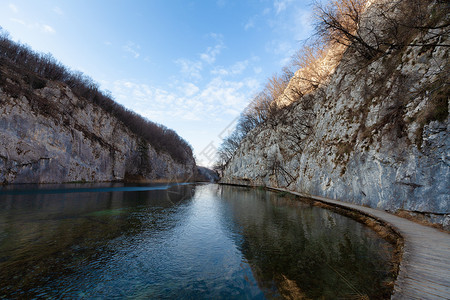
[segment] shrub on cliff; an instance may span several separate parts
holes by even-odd
[[[362,67],[369,61],[394,51],[400,52],[406,47],[421,47],[424,51],[438,47],[450,47],[447,40],[450,32],[448,1],[436,0],[337,0],[321,1],[314,2],[315,32],[311,39],[292,57],[291,66],[298,69],[294,80],[289,83],[293,73],[284,69],[282,75],[269,78],[262,91],[255,96],[241,114],[235,132],[223,140],[218,152],[219,161],[215,164],[217,169],[222,169],[233,156],[242,141],[252,129],[265,125],[274,126],[284,123],[284,115],[293,110],[296,104],[301,104],[301,109],[296,110],[298,117],[295,124],[290,124],[292,130],[286,133],[286,139],[291,141],[295,150],[302,151],[302,140],[312,132],[311,123],[315,116],[311,111],[314,99],[305,95],[314,91],[321,91],[317,88],[327,80],[340,60],[344,51],[350,50]],[[437,104],[430,108],[429,118],[443,119],[448,115],[445,96],[442,105]],[[446,84],[442,83],[434,90],[445,91]],[[412,45],[411,41],[418,36],[422,37]],[[368,11],[369,4],[374,6]],[[437,99],[434,103],[440,103]]]

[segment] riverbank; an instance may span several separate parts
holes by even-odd
[[[450,294],[450,272],[448,268],[450,264],[450,235],[437,229],[419,224],[380,210],[330,199],[323,197],[308,195],[285,189],[266,187],[270,190],[288,193],[315,201],[317,205],[335,210],[358,220],[369,226],[390,241],[397,236],[395,256],[399,263],[398,273],[393,290],[392,299],[447,299]]]

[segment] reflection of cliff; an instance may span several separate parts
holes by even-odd
[[[176,214],[176,206],[193,197],[195,192],[192,186],[174,186],[168,190],[121,192],[70,193],[2,195],[0,203],[0,295],[15,298],[19,298],[36,296],[31,288],[50,286],[56,281],[94,263],[106,264],[116,250],[114,246],[115,240],[124,237],[129,240],[143,232],[161,232],[171,230],[177,225],[171,215]],[[68,188],[74,188],[71,184]]]
[[[289,293],[289,291],[315,299],[323,297],[327,299],[339,297],[360,296],[367,295],[371,298],[384,298],[390,296],[390,289],[387,283],[392,280],[389,273],[390,246],[384,241],[378,238],[371,230],[348,218],[326,210],[311,206],[296,200],[290,200],[273,193],[262,191],[223,186],[221,192],[222,198],[231,208],[234,220],[238,225],[242,239],[236,241],[262,288],[270,292],[276,286],[281,294]]]

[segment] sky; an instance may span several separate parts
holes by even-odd
[[[102,90],[109,91],[117,102],[151,120],[171,128],[192,145],[198,165],[211,166],[214,162],[214,155],[222,140],[233,128],[240,113],[248,104],[256,93],[262,89],[268,77],[282,69],[287,64],[294,53],[311,34],[313,29],[310,0],[126,0],[39,0],[0,0],[0,26],[9,33],[12,39],[31,46],[34,50],[51,54],[69,68],[83,72],[99,83]]]

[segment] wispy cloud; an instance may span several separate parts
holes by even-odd
[[[221,67],[215,68],[211,71],[211,74],[216,75],[228,76],[231,75],[239,75],[243,73],[246,69],[249,64],[249,60],[244,60],[246,61],[241,61],[237,62],[230,67],[228,68]]]
[[[279,39],[281,40],[274,40],[267,44],[266,46],[266,50],[271,53],[279,57],[279,61],[280,67],[283,66],[287,65],[291,59],[292,55],[295,53],[296,47],[295,49],[295,44],[290,41],[283,40]]]
[[[60,7],[56,6],[53,8],[53,12],[57,14],[62,16],[63,14],[64,16],[64,13],[62,9]]]
[[[276,14],[278,14],[287,9],[288,5],[293,1],[291,0],[275,0],[274,2],[274,6]]]
[[[211,47],[208,47],[205,52],[200,54],[200,58],[207,63],[210,64],[214,63],[216,59],[216,56],[220,54],[221,51],[224,47],[223,39],[222,35],[216,34],[210,34],[211,37],[216,41],[216,45]]]
[[[11,3],[10,2],[9,7],[12,12],[17,13],[19,10],[17,6]]]
[[[204,61],[210,64],[214,63],[216,59],[216,57],[220,52],[222,48],[221,45],[217,45],[213,47],[208,47],[206,51],[200,55],[200,58]]]
[[[41,24],[43,25],[40,25],[42,31],[46,33],[54,34],[56,32],[54,28],[49,25],[45,24]]]
[[[140,46],[139,45],[134,43],[134,42],[129,41],[123,46],[123,50],[128,53],[132,55],[135,59],[139,58],[140,55],[139,50],[140,50]]]
[[[312,15],[311,11],[306,9],[304,4],[300,1],[286,0],[273,0],[273,7],[265,19],[267,23],[266,23],[277,35],[275,39],[267,43],[265,48],[267,52],[273,54],[281,67],[289,63],[293,54],[300,46],[300,42],[310,37],[313,31],[313,27],[311,15]]]
[[[142,114],[155,122],[167,123],[167,118],[176,118],[184,120],[205,120],[223,117],[224,113],[228,114],[232,116],[237,116],[247,104],[250,96],[255,92],[259,85],[256,79],[248,78],[238,81],[226,80],[220,77],[215,77],[201,87],[189,81],[182,81],[177,83],[178,88],[174,89],[163,89],[144,84],[140,84],[130,80],[118,80],[108,86],[117,100],[128,108],[132,109]]]
[[[15,18],[10,18],[11,21],[22,25],[26,27],[31,30],[36,30],[36,29],[43,33],[50,34],[55,34],[56,32],[56,30],[51,26],[47,24],[37,23],[28,23],[25,21],[21,19]]]
[[[199,80],[203,78],[202,73],[206,70],[210,68],[216,68],[214,65],[217,57],[221,52],[224,47],[223,36],[219,34],[212,33],[208,35],[208,37],[214,39],[216,45],[207,47],[205,51],[199,54],[199,58],[192,60],[193,59],[180,58],[174,61],[180,68],[180,74],[189,79]]]
[[[250,18],[244,26],[244,29],[247,30],[248,30],[255,27],[255,23],[254,18],[253,16],[252,18]]]
[[[191,97],[201,90],[195,84],[188,82],[189,83],[184,83],[179,89],[179,90],[183,96],[184,95],[188,97]]]
[[[312,12],[310,11],[299,8],[293,11],[293,21],[295,25],[290,29],[293,31],[294,37],[297,40],[305,39],[305,36],[309,36],[310,34],[313,30],[313,23]]]
[[[26,22],[23,20],[16,18],[10,18],[10,20],[16,23],[26,26]]]
[[[216,2],[217,6],[219,6],[221,8],[225,6],[226,4],[226,0],[217,0]]]
[[[200,79],[202,78],[201,73],[203,66],[201,61],[194,61],[187,59],[179,59],[175,61],[176,64],[180,66],[180,70],[181,74],[188,77],[189,78],[196,79]]]

